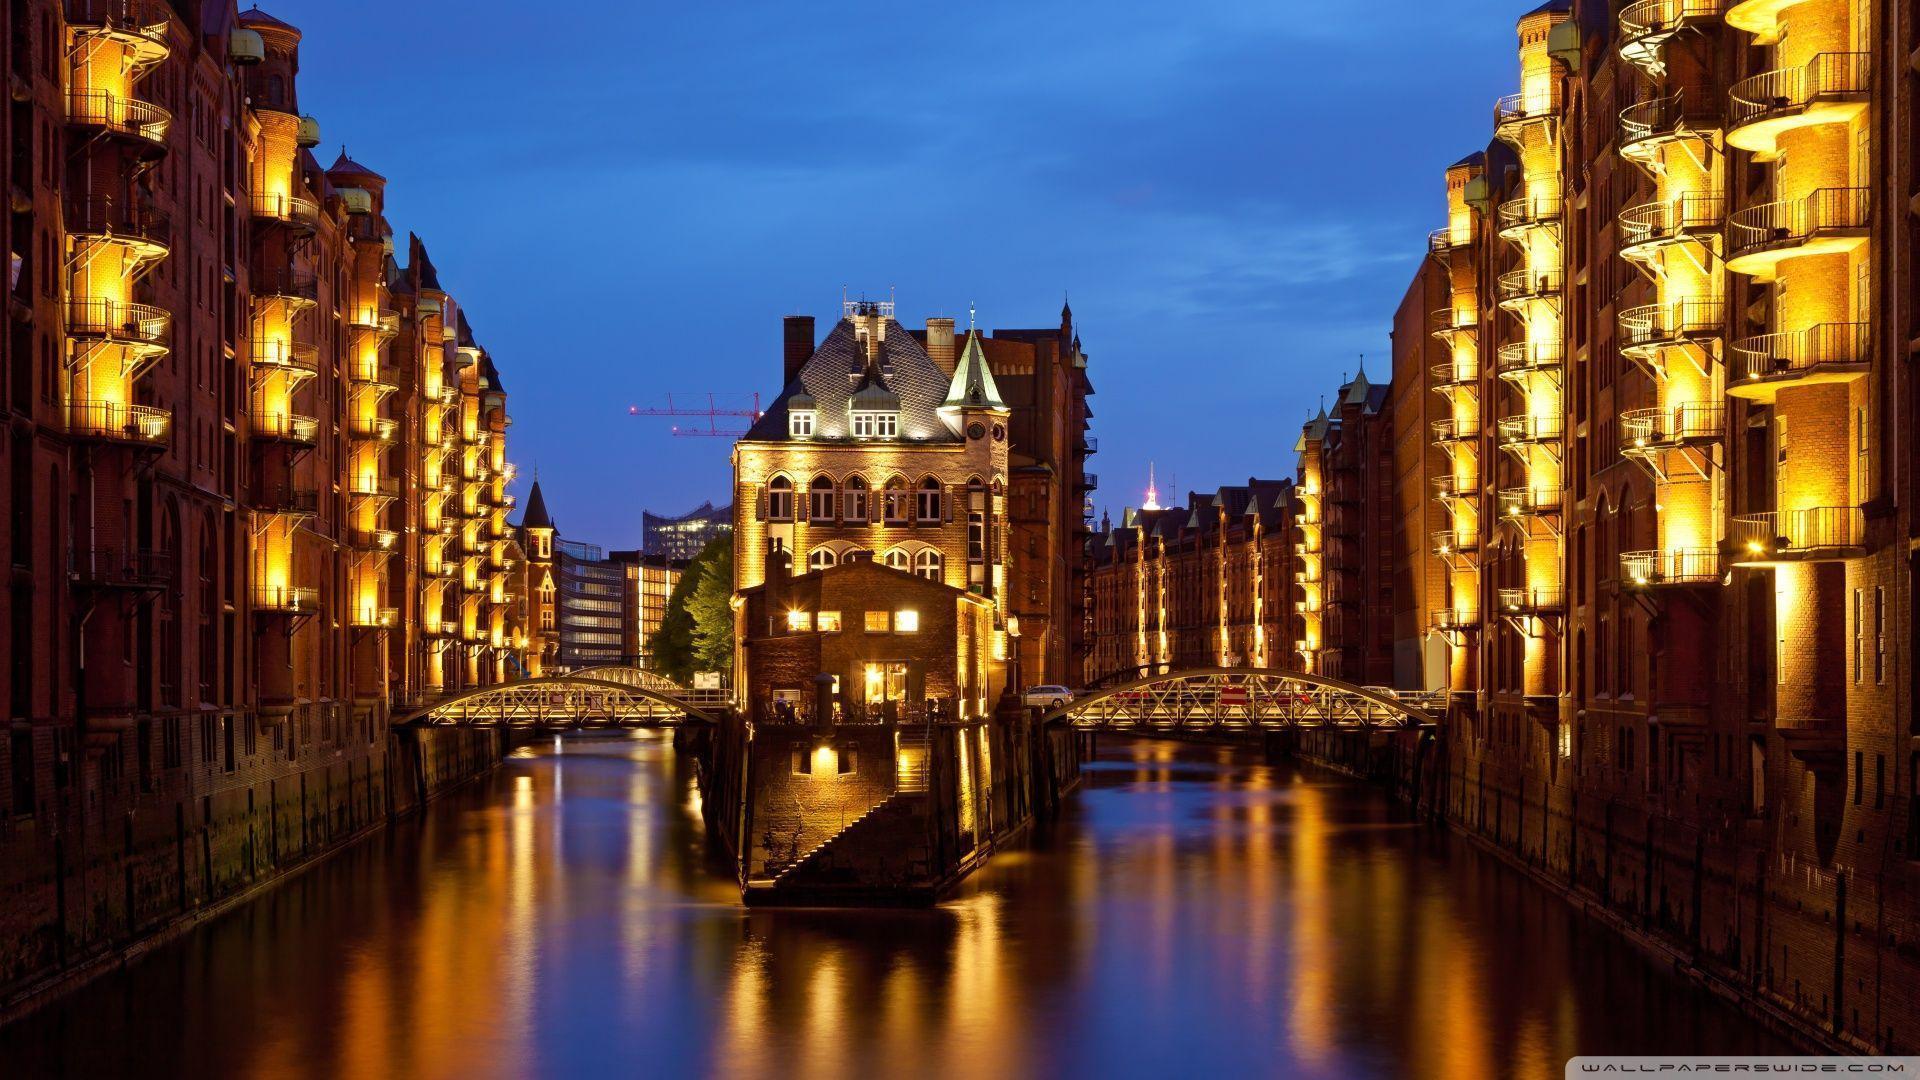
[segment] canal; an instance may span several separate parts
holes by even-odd
[[[118,973],[0,1033],[0,1075],[475,1077],[503,1075],[1058,1075],[1555,1076],[1574,1052],[1781,1052],[1787,1049],[1729,1007],[1661,970],[1513,870],[1454,836],[1419,824],[1368,786],[1306,767],[1271,767],[1222,747],[1107,740],[1063,819],[1023,848],[1002,853],[949,903],[921,911],[747,910],[705,842],[691,770],[663,734],[571,738],[517,752],[493,775]]]

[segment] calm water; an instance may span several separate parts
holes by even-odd
[[[1735,1052],[1784,1049],[1726,1007],[1667,976],[1513,872],[1448,835],[1414,823],[1369,788],[1326,773],[1264,766],[1227,750],[1151,742],[1108,742],[1064,820],[1025,849],[1003,853],[954,900],[928,912],[747,911],[706,846],[690,771],[662,736],[578,738],[516,755],[496,775],[115,976],[0,1034],[0,1074],[257,1076],[736,1075],[1057,1075],[1556,1076],[1573,1052]]]

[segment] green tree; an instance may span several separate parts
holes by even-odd
[[[733,560],[732,548],[729,542],[723,546],[715,559],[705,567],[689,603],[689,610],[694,623],[693,642],[698,671],[730,672],[733,664],[734,622],[732,606]]]
[[[698,622],[694,613],[695,599],[702,582],[710,577],[717,581],[723,595],[730,597],[732,578],[732,550],[730,538],[723,537],[710,542],[686,567],[670,596],[661,624],[649,637],[648,644],[653,669],[684,685],[690,684],[694,673],[701,670],[727,670],[731,664],[731,611],[727,609],[726,665],[718,668],[709,667],[697,650]]]

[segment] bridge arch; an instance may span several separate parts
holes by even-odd
[[[668,690],[638,685],[639,680],[571,674],[522,680],[468,690],[403,716],[397,723],[548,727],[624,727],[657,726],[682,722],[717,723],[719,718]]]
[[[1443,694],[1422,692],[1405,693],[1365,687],[1310,673],[1246,667],[1208,667],[1152,674],[1109,686],[1045,714],[1044,723],[1066,723],[1078,728],[1147,731],[1215,731],[1287,728],[1411,728],[1435,722]]]

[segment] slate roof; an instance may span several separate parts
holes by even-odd
[[[982,340],[977,330],[969,330],[962,357],[956,367],[944,404],[948,408],[980,408],[1005,409],[1006,405],[999,392],[981,345]]]
[[[796,393],[812,397],[817,414],[813,441],[849,438],[849,403],[866,370],[866,358],[851,320],[843,318],[832,328],[794,378],[751,427],[744,438],[757,441],[787,441],[789,403]],[[938,410],[948,391],[948,380],[915,337],[896,321],[889,318],[881,345],[879,370],[887,388],[900,399],[900,439],[906,442],[961,442],[960,434],[940,417]]]
[[[521,524],[524,527],[533,527],[550,528],[554,526],[546,505],[540,484],[537,479],[532,482]]]

